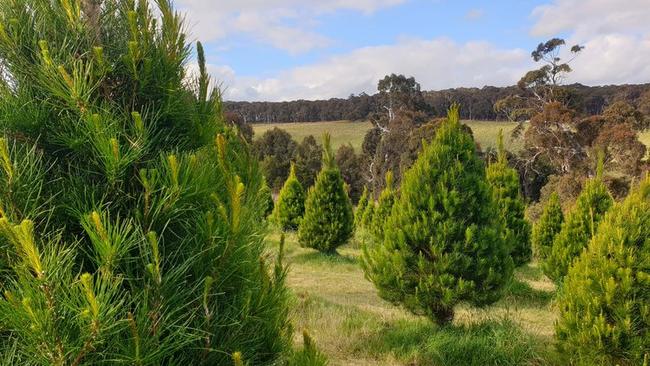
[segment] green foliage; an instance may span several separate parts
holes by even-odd
[[[305,214],[299,229],[298,236],[301,246],[313,248],[323,252],[334,253],[337,247],[346,243],[353,233],[354,229],[354,217],[351,202],[345,188],[343,179],[332,154],[329,134],[325,133],[324,138],[324,146],[323,167],[317,178],[314,186],[310,188],[305,205]]]
[[[153,2],[122,0],[86,1],[18,0],[0,3],[0,59],[4,68],[0,80],[0,127],[5,135],[0,144],[0,283],[4,293],[0,300],[0,354],[12,355],[14,363],[27,365],[176,364],[230,365],[232,352],[240,352],[246,361],[256,365],[275,364],[287,350],[291,341],[285,271],[280,257],[273,266],[266,258],[263,181],[257,162],[235,131],[224,126],[219,90],[210,91],[202,45],[197,44],[199,66],[196,75],[186,75],[191,46],[186,43],[182,20],[167,0]]]
[[[377,205],[374,211],[371,224],[371,232],[378,241],[383,240],[384,232],[385,228],[388,223],[388,217],[390,216],[392,208],[397,198],[397,194],[393,186],[393,175],[391,171],[386,173],[385,184],[385,188],[380,194]]]
[[[533,226],[532,237],[533,248],[534,248],[537,259],[542,262],[546,261],[549,256],[556,235],[560,232],[564,218],[564,217],[558,194],[553,192],[548,201],[538,222]]]
[[[288,132],[277,127],[267,131],[262,136],[254,141],[253,146],[253,150],[260,161],[263,173],[274,192],[279,191],[289,174],[291,162],[296,150],[297,144]]]
[[[293,353],[287,363],[287,366],[325,366],[329,364],[327,357],[318,349],[307,331],[303,331],[303,348]]]
[[[569,270],[558,300],[560,315],[556,327],[558,346],[562,353],[571,359],[572,364],[585,365],[646,365],[650,358],[650,177],[646,177],[639,187],[623,202],[617,204],[604,216],[596,234]]]
[[[355,227],[360,228],[362,225],[362,220],[366,209],[369,204],[369,194],[368,190],[366,186],[364,186],[363,191],[355,210],[355,214],[354,218],[355,222]]]
[[[598,176],[587,181],[583,190],[577,199],[574,207],[567,216],[560,231],[555,238],[547,258],[542,264],[543,271],[549,278],[557,283],[561,283],[573,261],[583,250],[596,231],[598,225],[605,214],[613,204],[613,200],[599,174]]]
[[[453,319],[455,303],[467,301],[479,306],[492,303],[501,297],[513,274],[513,264],[508,243],[504,239],[504,229],[485,177],[484,165],[477,155],[474,141],[462,128],[459,122],[458,110],[455,106],[450,110],[448,121],[443,123],[431,144],[425,146],[419,158],[404,177],[399,196],[386,227],[384,242],[364,248],[363,265],[367,277],[377,288],[381,297],[394,303],[400,303],[415,314],[424,314],[439,323],[447,323]]]
[[[307,135],[297,147],[295,153],[295,158],[296,172],[298,179],[303,185],[307,189],[313,185],[316,177],[321,169],[322,163],[323,150],[321,145],[319,145],[313,135]]]
[[[506,237],[511,247],[511,255],[516,266],[520,266],[530,261],[532,256],[531,239],[530,240],[531,228],[529,223],[525,218],[525,204],[521,195],[520,190],[519,176],[516,170],[509,167],[503,143],[503,134],[500,130],[498,140],[498,158],[496,162],[490,164],[486,170],[486,174],[487,180],[491,187],[493,197],[499,209],[501,217],[506,226]]]
[[[341,145],[336,153],[336,162],[341,172],[341,174],[348,187],[349,196],[353,204],[358,202],[362,193],[363,182],[361,157],[356,154],[354,149],[350,143],[346,145]]]
[[[289,176],[285,182],[283,187],[280,192],[278,198],[274,211],[274,218],[279,226],[285,230],[297,230],[304,213],[305,207],[305,193],[303,188],[296,176],[295,166],[292,163]]]

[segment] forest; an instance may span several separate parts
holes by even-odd
[[[379,94],[369,95],[363,93],[358,95],[351,95],[347,99],[337,98],[326,100],[300,100],[284,102],[247,102],[225,101],[224,105],[227,111],[237,114],[249,123],[307,122],[349,120],[366,120],[379,110]],[[423,91],[424,98],[429,106],[431,117],[444,117],[452,103],[457,102],[463,106],[460,112],[461,119],[472,120],[505,120],[509,118],[506,112],[494,110],[495,103],[501,99],[519,92],[518,86],[504,87],[486,86],[482,88],[458,88],[435,91]],[[632,104],[650,104],[648,94],[650,84],[629,85],[590,86],[575,84],[569,86],[573,93],[573,106],[580,114],[595,115],[602,113],[606,106],[615,101],[625,101]]]

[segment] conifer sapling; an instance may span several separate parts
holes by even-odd
[[[274,217],[278,225],[284,230],[294,230],[298,229],[300,222],[304,213],[305,195],[303,188],[296,176],[295,166],[292,162],[290,169],[290,174],[279,193],[278,199],[274,209]]]

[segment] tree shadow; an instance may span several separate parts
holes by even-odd
[[[555,292],[541,290],[532,288],[528,283],[514,278],[512,282],[508,287],[502,301],[512,304],[515,303],[521,305],[526,305],[540,307],[546,307],[555,297]]]

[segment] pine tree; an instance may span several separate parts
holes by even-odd
[[[369,203],[369,193],[366,186],[364,186],[361,197],[360,197],[359,201],[355,210],[355,227],[359,228],[363,225],[362,224],[363,215]]]
[[[88,365],[119,364],[142,365],[189,364],[230,365],[232,353],[239,352],[250,364],[271,365],[282,359],[292,340],[287,308],[289,299],[281,257],[274,265],[266,259],[263,188],[263,179],[256,160],[234,130],[225,127],[219,90],[210,90],[203,48],[197,43],[198,65],[196,74],[187,74],[191,48],[187,43],[181,15],[175,13],[169,0],[146,1],[118,0],[94,1],[17,0],[0,2],[0,128],[4,135],[0,143],[0,285],[4,293],[0,300],[0,354],[15,353],[15,365]]]
[[[387,171],[385,179],[385,188],[380,194],[376,208],[372,217],[371,228],[371,232],[375,238],[375,239],[379,241],[383,239],[384,231],[389,216],[396,199],[396,192],[393,187],[393,175],[391,171]]]
[[[334,253],[338,247],[346,243],[353,233],[354,229],[354,218],[351,201],[346,191],[344,182],[333,155],[330,144],[330,136],[326,133],[323,138],[324,144],[323,167],[316,179],[314,186],[310,188],[305,205],[305,214],[299,228],[298,237],[301,246],[313,248],[325,253]]]
[[[564,218],[559,198],[558,192],[553,192],[548,201],[538,222],[533,226],[532,239],[533,247],[535,251],[537,259],[542,262],[546,261],[549,255],[555,238],[560,231]]]
[[[304,213],[305,195],[303,188],[296,176],[295,166],[292,162],[290,169],[290,173],[279,194],[277,203],[274,210],[274,217],[278,225],[284,230],[297,230]]]
[[[623,202],[617,204],[605,215],[594,237],[569,270],[558,299],[560,314],[556,327],[556,335],[560,350],[571,359],[572,364],[583,365],[646,365],[650,360],[650,183],[650,176],[646,178]]]
[[[366,206],[362,215],[361,222],[361,227],[366,228],[364,229],[369,229],[373,221],[374,214],[376,206],[376,201],[375,201],[372,193],[370,193],[369,196],[368,202]]]
[[[613,200],[602,180],[602,163],[601,161],[597,176],[587,181],[583,190],[578,197],[574,206],[564,222],[560,231],[553,241],[548,257],[542,264],[542,269],[548,277],[557,283],[561,282],[572,262],[583,250],[595,232],[598,225],[605,214],[613,204]]]
[[[531,241],[530,237],[531,233],[531,228],[529,223],[525,218],[525,204],[520,192],[520,188],[519,177],[517,171],[509,167],[503,143],[503,134],[500,130],[498,140],[498,158],[496,162],[490,164],[486,170],[487,179],[492,189],[493,197],[499,208],[501,217],[507,228],[506,237],[511,246],[511,255],[516,266],[520,266],[530,261],[532,254]]]
[[[364,247],[363,266],[367,277],[377,288],[381,297],[391,302],[402,304],[413,313],[426,315],[438,323],[445,324],[453,319],[454,307],[458,302],[467,301],[479,306],[492,303],[500,298],[513,273],[513,262],[503,233],[504,229],[485,177],[485,167],[477,154],[474,140],[460,126],[458,107],[453,107],[449,113],[448,120],[442,124],[431,144],[426,145],[414,165],[405,173],[398,199],[386,225],[384,239],[381,243]]]

